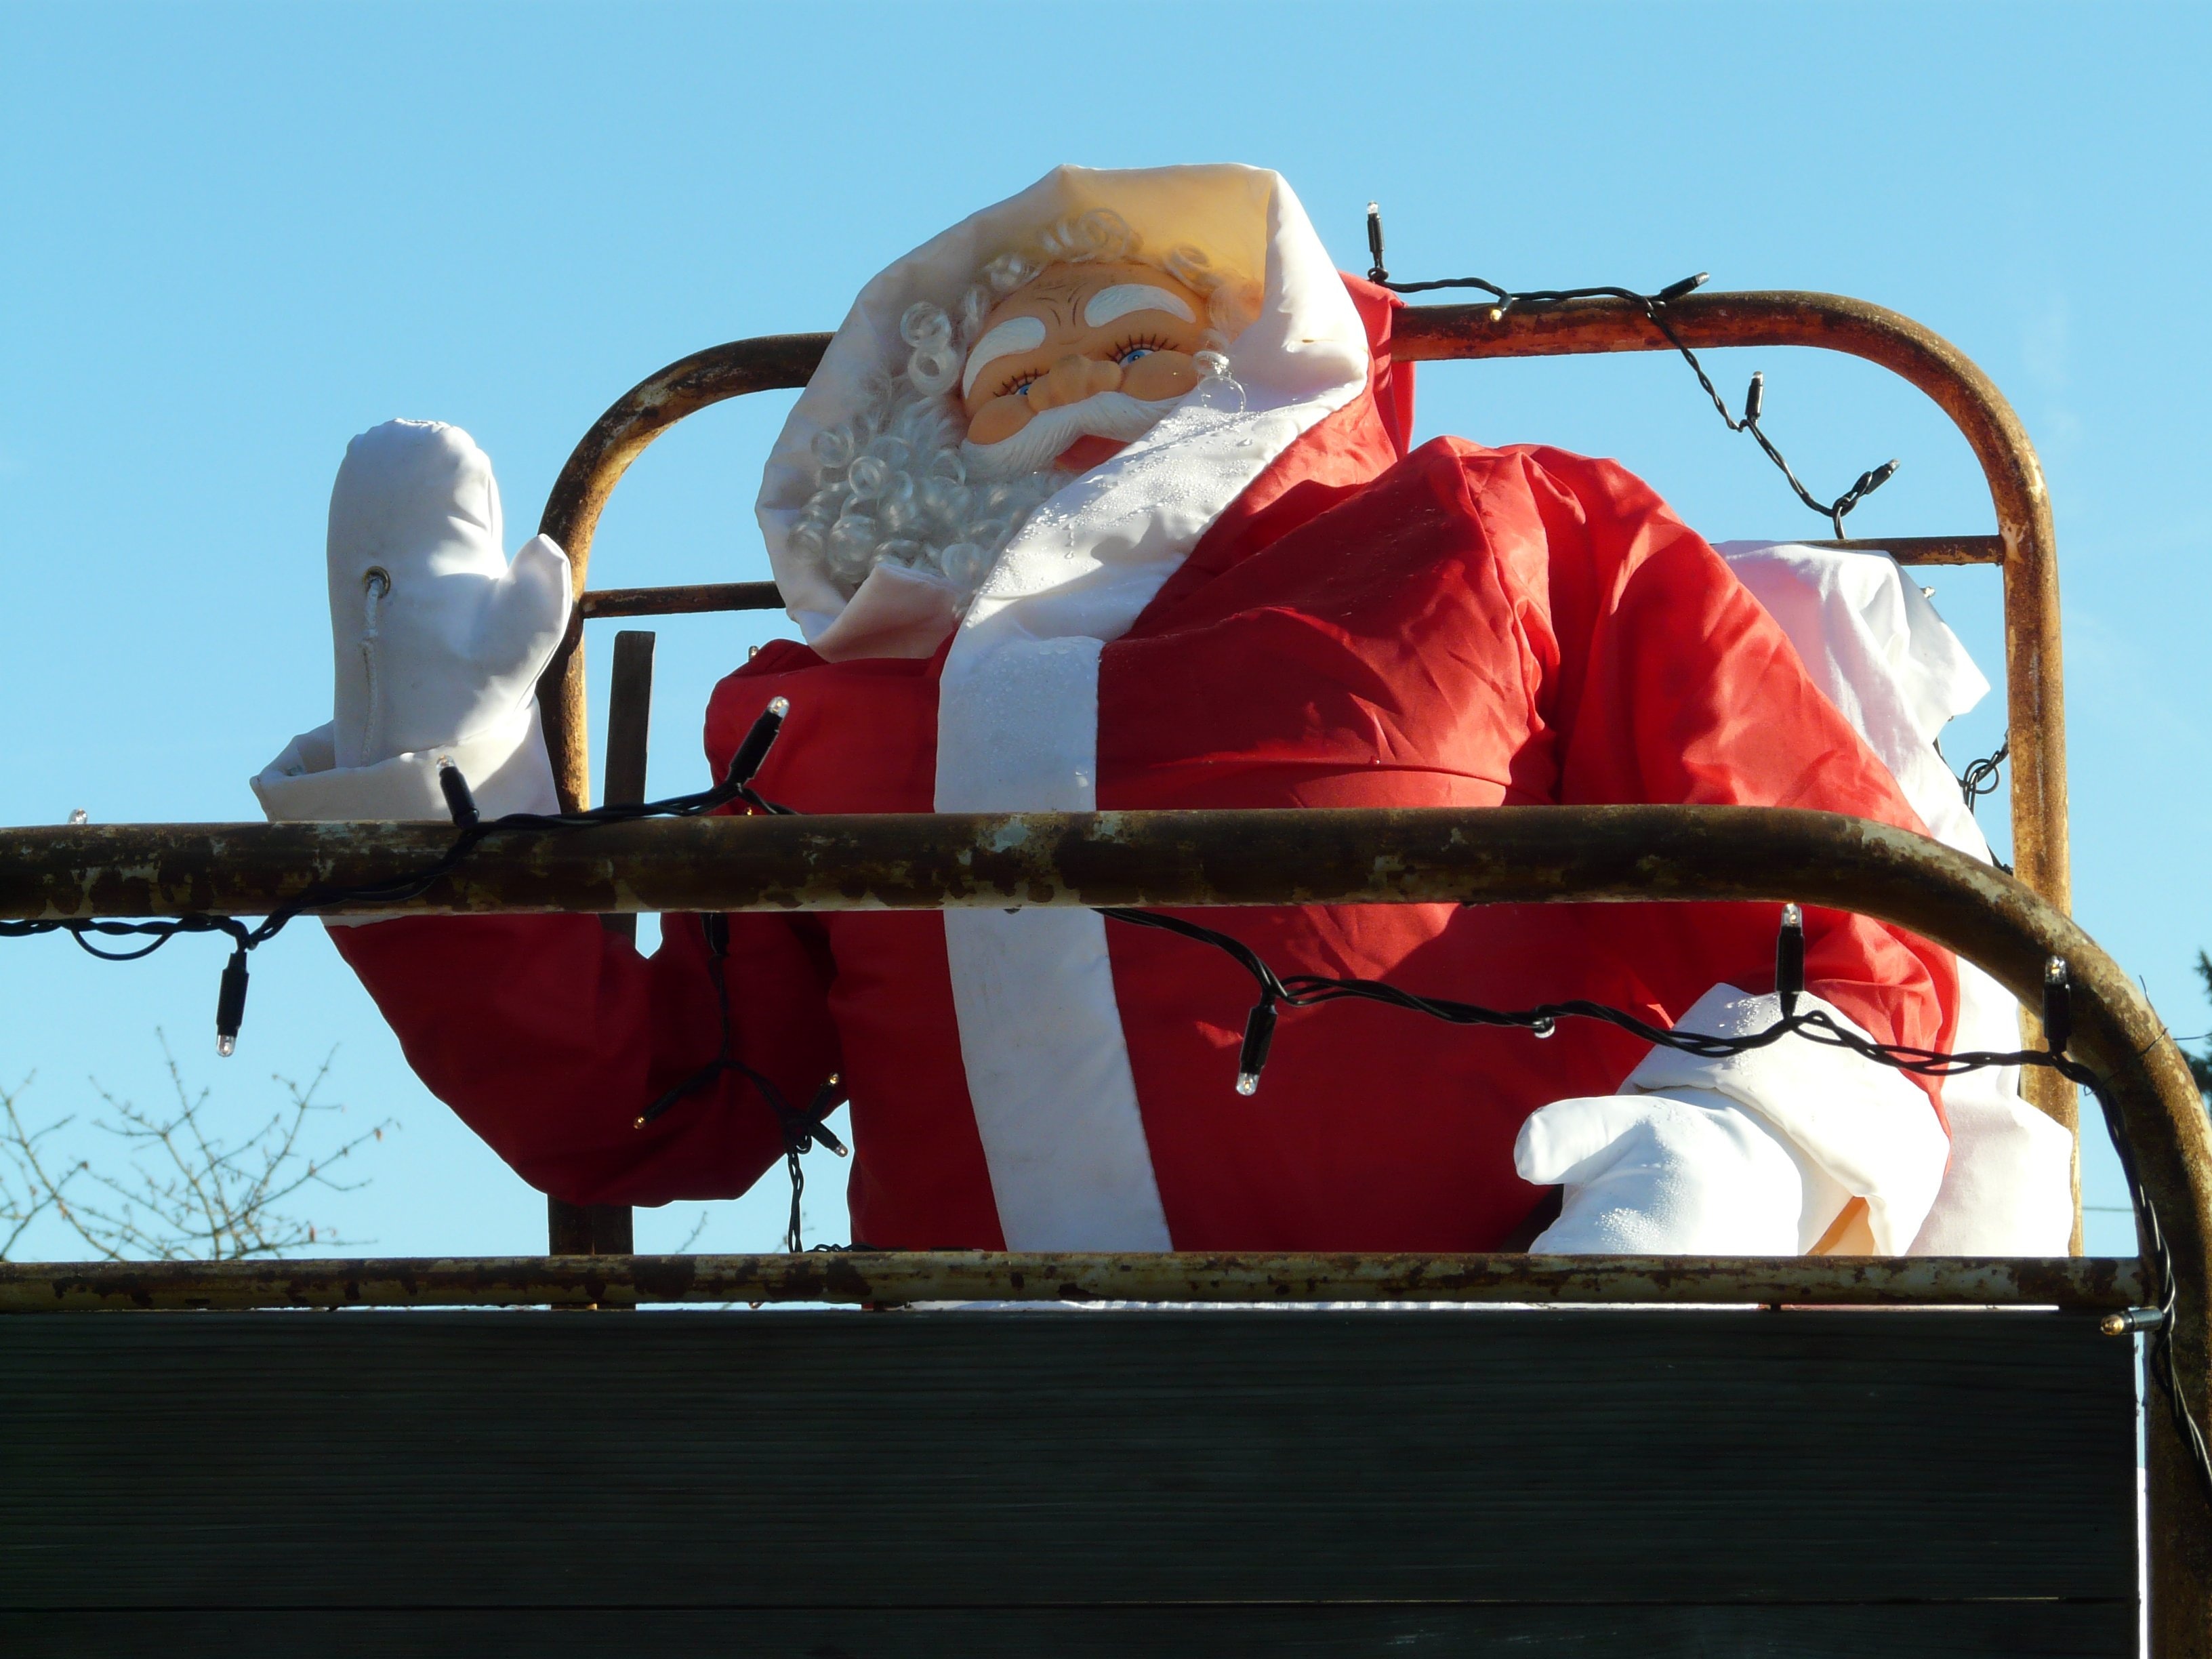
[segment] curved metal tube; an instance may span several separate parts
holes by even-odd
[[[1972,360],[1941,336],[1899,313],[1858,300],[1814,292],[1698,293],[1669,305],[1668,317],[1692,347],[1806,346],[1843,351],[1890,368],[1929,396],[1959,427],[1984,468],[2006,552],[2007,681],[2012,749],[2014,864],[2023,880],[2063,908],[2071,906],[2066,823],[2063,714],[2054,529],[2046,489],[2033,445],[2006,398]],[[598,518],[622,474],[659,432],[696,410],[747,392],[803,386],[829,342],[828,334],[800,334],[741,340],[690,356],[650,376],[611,405],[576,447],[550,493],[539,527],[568,552],[580,598]],[[1596,300],[1510,311],[1496,319],[1490,306],[1406,307],[1394,322],[1394,356],[1407,362],[1672,349],[1638,308],[1619,301]],[[565,806],[584,805],[589,788],[579,621],[541,684],[546,732]]]
[[[2070,908],[2062,666],[2055,534],[2048,493],[2034,447],[2009,403],[1979,367],[1944,337],[1901,313],[1853,298],[1817,292],[1698,293],[1668,306],[1668,321],[1692,348],[1808,346],[1853,355],[1893,370],[1929,396],[1957,425],[1984,471],[2004,550],[2008,714],[2011,744],[2014,862],[2021,879],[2062,908]],[[1402,361],[1548,356],[1674,349],[1635,306],[1613,299],[1510,311],[1496,320],[1489,305],[1408,307],[1394,322],[1394,356]]]
[[[2183,1292],[2174,1343],[2178,1371],[2201,1413],[2212,1399],[2204,1302],[2212,1282],[2212,1135],[2185,1059],[2131,980],[2063,914],[2014,878],[1920,836],[1862,820],[1776,808],[1626,806],[720,818],[639,822],[485,844],[483,853],[404,910],[654,911],[1045,905],[1222,906],[1298,903],[1790,899],[1863,913],[1905,927],[1981,964],[2023,1001],[2038,1002],[2049,957],[2066,957],[2076,988],[2075,1053],[2106,1077],[2148,1194],[2160,1212]],[[328,824],[52,827],[0,831],[0,920],[264,913],[316,885],[385,880],[434,860],[452,836],[444,825]],[[2212,1527],[2171,1425],[2148,1412],[2154,1597],[2161,1654],[2205,1653]]]
[[[2008,401],[1973,362],[1941,336],[1898,313],[1849,297],[1805,292],[1706,293],[1671,303],[1667,316],[1681,339],[1693,347],[1807,346],[1841,351],[1889,368],[1925,392],[1953,419],[1982,464],[2002,543],[2014,864],[2021,879],[2063,909],[2071,908],[2062,664],[2054,525],[2036,451]],[[694,410],[749,391],[804,385],[830,337],[797,334],[735,342],[684,358],[641,383],[605,413],[574,452],[550,495],[540,528],[568,550],[580,599],[598,515],[623,472],[658,433]],[[1486,305],[1407,307],[1394,319],[1394,356],[1409,362],[1673,349],[1639,307],[1619,300],[1598,299],[1504,311]],[[545,732],[563,805],[572,810],[589,799],[589,764],[580,617],[539,684]],[[2075,1092],[2055,1076],[2027,1079],[2027,1097],[2070,1130],[2079,1129]],[[2028,1042],[2036,1040],[2032,1014],[2023,1019]]]
[[[596,525],[611,493],[628,468],[656,437],[684,417],[720,401],[754,392],[804,386],[830,337],[825,333],[757,337],[705,349],[669,365],[643,380],[610,406],[578,443],[558,476],[540,518],[539,532],[553,538],[569,555],[574,606],[566,637],[539,680],[538,695],[546,741],[562,807],[571,811],[588,804],[590,792],[581,603]]]
[[[2131,981],[2062,912],[2014,878],[1923,837],[1861,819],[1782,809],[1690,805],[721,817],[640,822],[499,836],[404,910],[721,911],[1037,905],[1142,906],[1790,899],[1863,913],[1910,928],[1983,965],[2027,1004],[2038,1005],[2047,957],[2067,957],[2083,1001],[2077,1047],[2116,1083],[2146,1181],[2197,1293],[2208,1281],[2204,1218],[2212,1214],[2212,1145],[2185,1062]],[[56,826],[0,833],[0,920],[264,913],[316,887],[387,879],[432,862],[451,840],[446,825],[328,823],[195,826]]]

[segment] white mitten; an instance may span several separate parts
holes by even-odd
[[[1534,1253],[1785,1255],[1799,1254],[1818,1240],[1850,1195],[1755,1115],[1714,1091],[1675,1087],[1663,1092],[1569,1098],[1543,1107],[1523,1123],[1515,1148],[1516,1169],[1531,1184],[1564,1186],[1560,1216],[1529,1247]]]
[[[253,783],[272,819],[444,817],[436,769],[447,758],[461,768],[487,817],[514,811],[552,811],[556,800],[537,714],[534,684],[563,637],[570,609],[570,569],[563,550],[543,535],[525,544],[509,565],[503,554],[500,496],[489,460],[464,430],[442,423],[392,420],[352,440],[330,503],[327,564],[334,646],[335,718],[329,726],[300,736]]]

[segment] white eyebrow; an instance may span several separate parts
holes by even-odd
[[[1043,320],[1033,316],[1012,317],[988,331],[976,343],[969,357],[962,381],[963,398],[969,396],[981,371],[997,358],[1034,349],[1044,343],[1047,332]]]
[[[1122,284],[1111,285],[1093,295],[1085,306],[1085,319],[1087,326],[1099,327],[1132,313],[1150,310],[1165,311],[1190,324],[1197,319],[1188,303],[1172,292],[1152,284]]]

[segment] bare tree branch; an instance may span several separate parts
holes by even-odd
[[[306,1085],[278,1076],[289,1101],[242,1140],[229,1139],[210,1114],[210,1090],[191,1091],[163,1036],[160,1037],[175,1105],[153,1114],[93,1083],[109,1113],[91,1126],[122,1146],[124,1159],[112,1166],[83,1158],[62,1169],[45,1149],[49,1139],[75,1120],[68,1117],[33,1128],[18,1107],[23,1084],[13,1093],[0,1089],[0,1260],[7,1259],[39,1219],[51,1215],[88,1249],[104,1259],[232,1260],[278,1255],[310,1247],[356,1245],[324,1224],[281,1208],[311,1187],[343,1194],[367,1183],[337,1180],[332,1170],[395,1125],[388,1118],[318,1156],[302,1149],[321,1117],[346,1109],[316,1098],[329,1075],[334,1048]]]

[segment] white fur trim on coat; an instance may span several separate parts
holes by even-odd
[[[297,736],[251,783],[270,822],[386,821],[451,822],[450,812],[438,780],[439,767],[448,760],[460,769],[484,819],[514,812],[552,813],[560,810],[534,697],[490,730],[463,742],[404,753],[366,767],[338,768],[334,763],[333,723]],[[331,926],[356,925],[371,918],[330,921]]]
[[[1895,779],[1933,837],[1974,858],[1988,860],[1990,850],[1934,741],[1947,721],[1978,704],[1990,684],[1918,586],[1887,555],[1784,544],[1724,543],[1717,550],[1787,633],[1816,686],[1848,717]],[[2021,1097],[2016,1069],[2001,1066],[1947,1079],[1943,1096],[1953,1150],[1942,1188],[1909,1254],[2063,1255],[2073,1227],[2073,1136]],[[2010,1051],[2021,1043],[2016,1000],[1984,971],[1961,957],[1954,1051]]]
[[[775,572],[792,615],[819,641],[847,605],[812,562],[790,556],[785,538],[813,489],[812,436],[860,407],[867,381],[904,362],[898,319],[916,300],[952,306],[986,260],[1064,217],[1101,207],[1119,213],[1154,251],[1197,245],[1218,267],[1261,281],[1261,311],[1230,348],[1231,385],[1212,380],[1109,463],[1084,474],[1040,507],[998,559],[954,636],[940,687],[935,807],[940,811],[1096,810],[1098,650],[1124,633],[1214,520],[1300,435],[1364,390],[1370,362],[1364,324],[1293,192],[1273,172],[1228,165],[1115,172],[1060,167],[1016,197],[974,216],[895,264],[864,289],[779,438],[768,465],[758,511]],[[1152,1249],[1170,1248],[1121,1023],[1103,921],[1089,912],[955,911],[945,913],[947,949],[969,1085],[1006,1243],[1012,1249]]]

